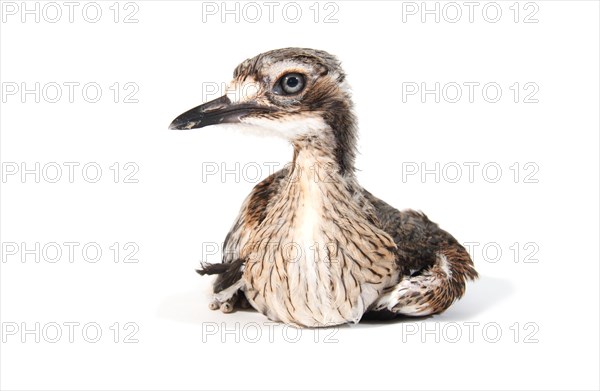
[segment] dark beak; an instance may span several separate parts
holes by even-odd
[[[271,112],[272,109],[260,106],[254,103],[242,103],[240,104],[232,103],[226,95],[196,107],[180,115],[170,124],[169,129],[175,129],[179,130],[199,128],[207,126],[228,123],[239,123],[241,119],[250,114]]]

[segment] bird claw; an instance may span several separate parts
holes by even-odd
[[[221,304],[220,309],[223,313],[228,313],[232,312],[233,308],[233,306],[231,303],[227,302]]]
[[[209,303],[209,309],[212,310],[216,310],[220,309],[221,312],[226,313],[231,313],[233,310],[235,306],[237,299],[237,295],[235,296],[230,298],[224,301],[220,301],[216,298],[212,298],[214,299]]]
[[[212,310],[220,309],[224,313],[231,313],[233,310],[238,299],[238,290],[242,287],[243,283],[241,280],[227,288],[213,295],[213,298],[208,307]]]
[[[236,294],[229,298],[224,300],[220,298],[215,295],[212,300],[208,305],[208,309],[209,308],[214,311],[221,310],[222,313],[227,314],[231,313],[235,307],[235,305],[238,300],[237,294]]]

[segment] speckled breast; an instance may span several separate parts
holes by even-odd
[[[243,275],[246,296],[252,305],[271,319],[306,327],[323,327],[359,321],[363,314],[382,292],[387,287],[397,278],[394,253],[395,245],[389,236],[369,222],[366,214],[341,181],[325,183],[302,179],[289,184],[284,197],[275,201],[259,227],[249,235],[248,240],[242,251],[242,256],[247,260]]]

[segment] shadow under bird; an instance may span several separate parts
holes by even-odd
[[[236,307],[251,306],[272,320],[304,327],[323,327],[357,322],[365,315],[388,319],[397,315],[424,316],[442,312],[464,294],[466,281],[478,278],[470,256],[454,237],[440,228],[422,213],[411,210],[399,211],[371,194],[357,183],[354,165],[357,137],[357,129],[349,87],[338,59],[324,51],[298,48],[287,48],[267,52],[242,62],[236,69],[226,95],[185,112],[172,122],[170,129],[190,129],[222,124],[230,124],[283,137],[294,145],[293,163],[260,182],[244,201],[239,214],[225,240],[223,262],[219,264],[203,264],[199,274],[217,274],[209,308],[230,312]]]

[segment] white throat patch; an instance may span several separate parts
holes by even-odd
[[[270,118],[250,117],[242,119],[242,124],[249,125],[256,127],[271,134],[275,134],[289,140],[293,140],[300,136],[304,136],[313,134],[318,135],[329,128],[321,116],[313,114],[295,114],[293,115],[286,115],[290,118],[274,119]]]

